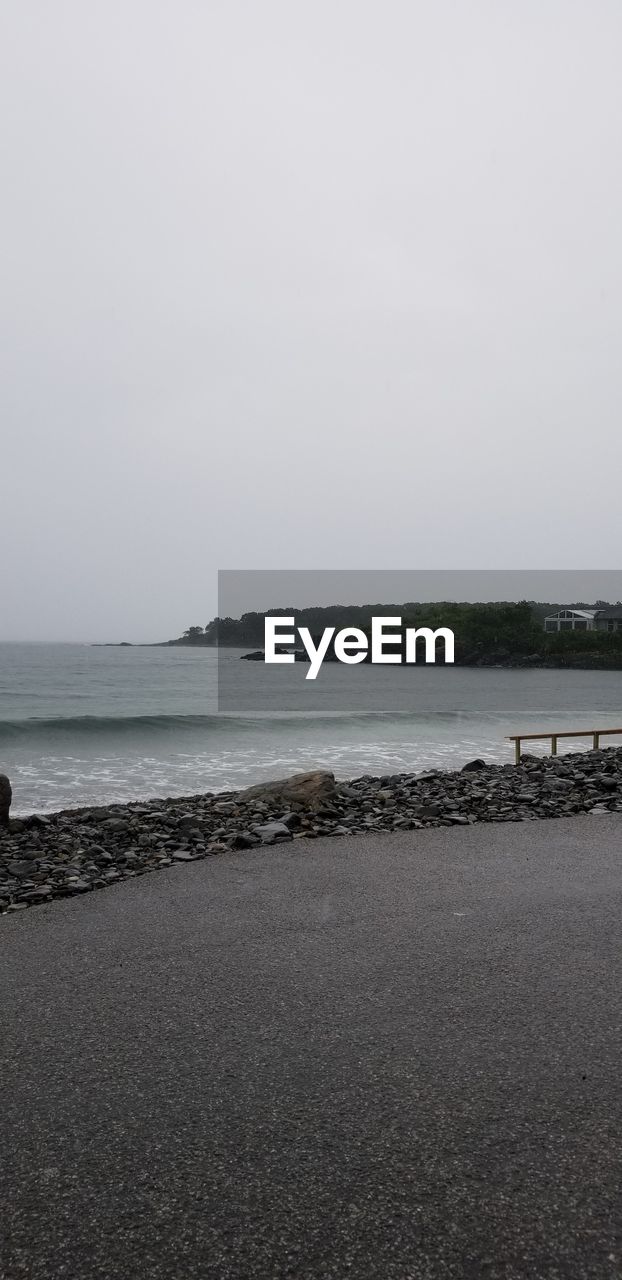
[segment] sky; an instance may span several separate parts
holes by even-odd
[[[303,608],[310,604],[384,604],[399,605],[409,602],[462,602],[537,601],[551,604],[606,601],[614,605],[622,602],[622,571],[538,570],[507,569],[503,570],[331,570],[220,570],[218,577],[218,617],[240,618],[247,611],[267,612],[274,608]]]
[[[621,538],[622,82],[619,72],[622,12],[617,0],[312,0],[101,0],[5,0],[0,9],[1,278],[0,639],[160,640],[217,613],[217,569],[616,569]]]

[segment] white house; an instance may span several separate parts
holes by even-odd
[[[553,632],[565,630],[595,630],[613,632],[622,631],[622,606],[618,605],[591,609],[571,608],[560,609],[558,613],[544,618],[544,631]]]
[[[547,616],[544,621],[544,630],[548,632],[571,630],[593,630],[595,626],[595,619],[599,609],[575,609],[567,608],[561,610],[556,614]]]

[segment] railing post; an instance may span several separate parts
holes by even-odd
[[[598,732],[593,733],[593,750],[599,750],[599,744],[600,736]]]
[[[517,737],[515,741],[515,764],[520,764],[521,746],[521,740]]]
[[[557,755],[557,750],[558,740],[557,735],[553,734],[551,736],[551,755]]]

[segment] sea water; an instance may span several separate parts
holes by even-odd
[[[324,668],[315,685],[312,710],[291,711],[286,677],[280,685],[277,669],[240,661],[241,650],[173,647],[114,648],[64,644],[0,644],[0,770],[11,777],[14,793],[13,814],[160,796],[171,796],[232,789],[299,770],[326,767],[342,778],[359,775],[458,768],[476,755],[499,763],[513,760],[513,747],[505,735],[546,729],[616,727],[622,724],[622,672],[361,666]],[[240,708],[234,715],[217,711],[217,672],[223,663],[241,690]],[[559,749],[581,750],[592,744],[571,739]],[[265,684],[270,679],[270,711],[266,709]],[[543,743],[530,746],[536,753],[550,749]]]

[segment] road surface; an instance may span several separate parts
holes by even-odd
[[[622,1277],[621,973],[622,815],[607,816],[301,842],[179,866],[101,891],[0,919],[0,1140],[0,1273],[4,1280],[119,1280],[132,1277],[221,1280],[342,1280],[409,1280]]]

